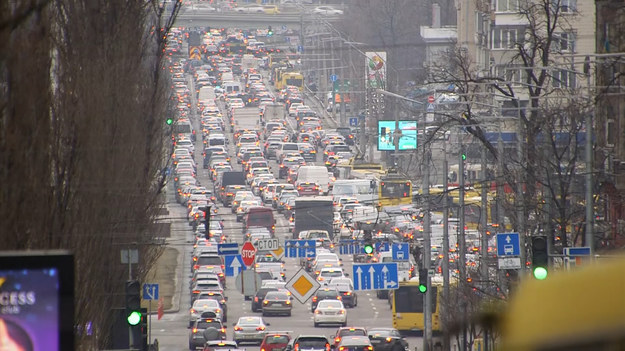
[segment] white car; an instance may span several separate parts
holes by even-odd
[[[223,316],[223,312],[220,307],[221,307],[218,300],[210,299],[199,299],[194,301],[192,308],[190,310],[190,314],[189,325],[192,326],[195,321],[202,316],[203,313],[207,312],[211,312],[215,314],[215,319],[222,320]]]
[[[343,326],[347,326],[347,312],[342,302],[338,300],[321,300],[317,306],[314,313],[314,326],[317,327],[322,324],[339,324]]]
[[[343,10],[332,8],[334,7],[328,6],[318,6],[320,7],[316,7],[313,11],[313,14],[328,15],[343,15]]]

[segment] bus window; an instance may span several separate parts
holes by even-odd
[[[418,286],[400,286],[394,293],[394,299],[395,313],[423,313],[423,297],[426,296],[418,291]],[[436,298],[432,298],[432,313],[436,313]],[[431,286],[432,296],[437,296],[437,287]]]

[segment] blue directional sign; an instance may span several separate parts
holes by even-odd
[[[362,240],[351,239],[348,239],[344,240],[340,240],[339,245],[339,250],[340,254],[347,254],[349,255],[360,254],[364,253],[364,241]]]
[[[405,261],[409,260],[409,244],[405,243],[393,243],[391,248],[393,261]]]
[[[143,299],[146,300],[158,300],[159,298],[159,284],[150,284],[147,283],[143,284]]]
[[[352,127],[357,127],[358,125],[358,117],[350,117],[349,120],[349,125]]]
[[[565,256],[570,256],[574,257],[579,256],[590,256],[591,252],[590,247],[570,247],[568,248],[564,248],[564,252]]]
[[[356,264],[353,265],[354,290],[368,290],[391,289],[397,289],[399,285],[398,282],[398,278],[397,263],[393,262],[391,263]]]
[[[330,81],[332,82],[336,82],[338,78],[339,77],[335,74],[332,74],[330,77]]]
[[[496,235],[497,251],[497,256],[520,256],[520,242],[519,233],[500,233]]]
[[[298,45],[297,47],[297,51],[301,53],[305,52],[304,51],[304,49],[303,45]]]
[[[312,258],[316,256],[316,240],[285,240],[285,257],[299,258],[298,257]]]
[[[226,255],[224,260],[225,270],[225,275],[228,276],[235,277],[239,275],[241,271],[246,270],[246,267],[242,260],[240,253],[235,255]]]
[[[221,243],[223,244],[218,244],[218,254],[221,255],[235,255],[239,253],[238,243]]]
[[[389,242],[375,242],[374,245],[376,252],[382,252],[391,251],[391,248]]]

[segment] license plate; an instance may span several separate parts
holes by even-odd
[[[381,341],[382,340],[371,339],[371,341],[370,339],[371,343],[380,343]]]

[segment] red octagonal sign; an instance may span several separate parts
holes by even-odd
[[[247,267],[249,267],[254,263],[255,257],[256,249],[252,243],[248,241],[244,243],[241,250],[241,254],[243,262]]]

